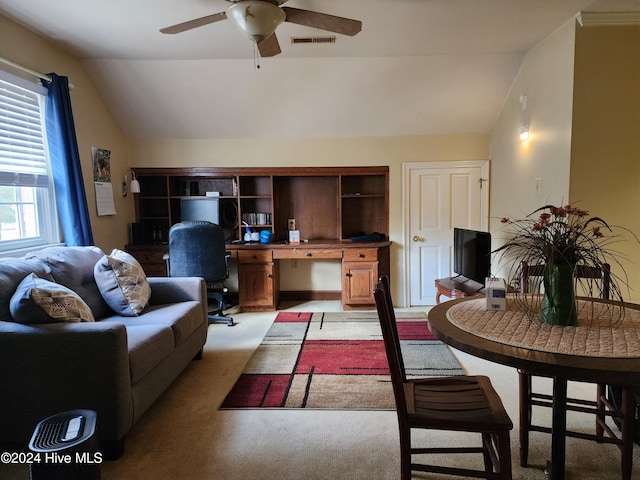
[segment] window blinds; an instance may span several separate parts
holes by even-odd
[[[0,71],[0,185],[7,186],[20,186],[45,187],[49,185],[42,110],[41,105],[43,87],[7,73]]]

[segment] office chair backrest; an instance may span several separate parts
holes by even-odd
[[[215,282],[225,280],[228,274],[226,262],[225,235],[221,226],[205,221],[189,221],[173,225],[169,231],[169,276],[176,277],[195,276],[202,277],[208,282]]]
[[[574,275],[578,279],[583,279],[597,281],[599,282],[599,288],[597,297],[603,299],[609,299],[611,295],[610,289],[611,283],[611,271],[609,263],[604,263],[602,269],[596,267],[580,265],[577,266]],[[542,277],[544,273],[544,265],[530,265],[524,260],[520,265],[520,291],[523,293],[530,293],[530,281],[531,277]]]

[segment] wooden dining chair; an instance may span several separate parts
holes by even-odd
[[[611,273],[610,264],[604,263],[602,269],[595,267],[580,265],[576,266],[575,278],[590,280],[596,281],[599,285],[598,294],[598,298],[606,299],[610,299],[611,279]],[[531,283],[532,277],[542,278],[544,271],[544,265],[530,265],[525,261],[520,262],[520,293],[531,293]],[[539,288],[541,280],[538,280],[535,285]]]
[[[621,460],[623,479],[630,479],[633,455],[633,421],[636,409],[633,397],[634,387],[624,386],[619,387],[623,399],[618,406],[607,396],[607,384],[596,384],[596,401],[567,397],[566,410],[596,415],[596,435],[582,432],[567,431],[566,436],[591,440],[603,443],[612,443],[618,445],[622,453]],[[532,391],[532,373],[518,369],[519,378],[520,454],[520,465],[526,467],[528,462],[529,432],[534,431],[551,433],[551,428],[532,424],[533,406],[553,408],[553,396]],[[602,269],[594,267],[578,266],[575,273],[576,278],[598,282],[598,298],[610,299],[611,279],[610,264],[604,264]],[[520,292],[529,293],[531,289],[532,277],[543,277],[544,265],[528,265],[526,261],[520,263]],[[607,416],[612,417],[621,430],[619,438],[606,423]],[[532,282],[539,287],[540,280]]]
[[[512,478],[511,465],[510,432],[514,425],[505,410],[501,400],[487,376],[465,376],[407,379],[387,277],[381,277],[374,294],[392,381],[399,427],[401,460],[401,480],[410,480],[412,471],[438,473],[479,478],[508,480]],[[412,445],[411,429],[422,429],[473,432],[481,435],[481,447],[445,447],[417,448]],[[482,453],[485,470],[421,463],[413,463],[413,455],[444,454]],[[433,443],[438,443],[436,436]]]

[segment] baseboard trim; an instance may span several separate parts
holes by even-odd
[[[280,301],[306,301],[319,300],[317,301],[326,300],[341,300],[342,296],[341,291],[280,291]]]

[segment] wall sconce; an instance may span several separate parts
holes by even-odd
[[[141,190],[139,181],[136,179],[135,172],[129,169],[124,172],[123,176],[122,189],[122,195],[123,197],[127,195],[127,190],[134,194],[140,194]],[[132,179],[129,185],[127,184],[128,180],[128,172],[131,172]]]
[[[520,101],[522,111],[526,111],[527,110],[528,102],[528,98],[526,94],[521,94],[519,98],[519,103]]]
[[[519,102],[521,106],[522,114],[522,122],[523,126],[520,127],[519,132],[519,138],[521,142],[526,142],[530,139],[529,130],[529,126],[527,120],[527,115],[526,113],[528,105],[528,98],[526,94],[521,94],[519,98]]]

